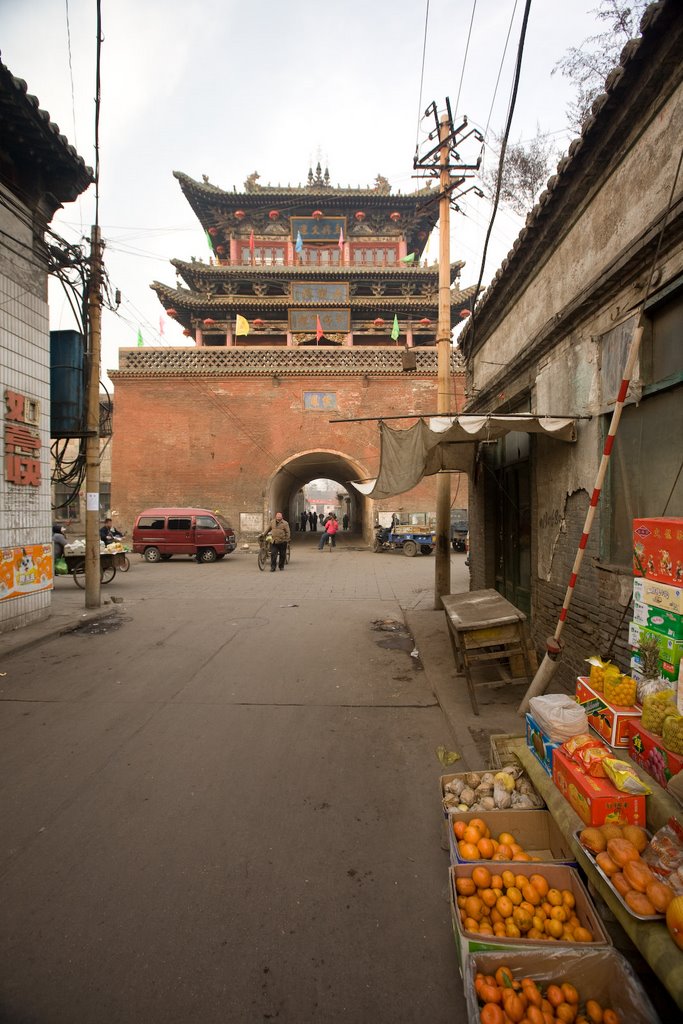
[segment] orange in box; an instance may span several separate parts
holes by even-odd
[[[553,781],[558,789],[583,821],[588,825],[600,825],[608,822],[619,824],[634,824],[645,828],[646,820],[646,799],[644,795],[632,795],[619,791],[608,779],[592,777],[584,774],[576,763],[559,748],[553,752]]]
[[[643,709],[638,705],[634,705],[630,708],[625,708],[607,703],[603,695],[592,688],[589,684],[587,677],[578,677],[576,687],[576,701],[585,708],[589,724],[607,744],[613,747],[628,747],[629,741],[628,723],[640,718]]]

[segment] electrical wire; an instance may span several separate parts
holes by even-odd
[[[95,169],[94,173],[95,185],[95,226],[99,228],[99,205],[100,165],[99,127],[101,104],[101,45],[103,40],[102,33],[101,8],[101,0],[96,0],[96,29],[97,33],[96,52],[96,84],[95,107]]]
[[[468,54],[472,30],[477,4],[477,0],[473,0],[473,4],[463,60],[463,64],[454,109],[457,115],[459,107],[460,98],[465,71],[466,70]]]
[[[422,101],[424,77],[426,51],[428,23],[429,17],[429,4],[430,0],[426,0],[425,25],[424,30],[422,58],[419,93],[415,151],[418,152],[420,125],[422,118]]]
[[[485,138],[488,138],[488,132],[502,72],[513,25],[518,3],[518,0],[515,0],[513,9],[509,24],[495,85],[493,95],[485,128],[483,133]]]
[[[474,342],[475,322],[475,308],[483,277],[489,240],[491,235],[500,197],[500,193],[502,185],[504,161],[517,97],[525,39],[531,4],[531,0],[526,0],[519,41],[513,83],[509,105],[507,119],[501,146],[501,150],[493,208],[488,229],[486,234],[479,277],[471,304],[471,329],[469,342],[470,350]]]

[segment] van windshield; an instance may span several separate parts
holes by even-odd
[[[231,527],[229,522],[223,516],[219,514],[214,514],[217,520],[221,526],[225,531],[231,531]]]

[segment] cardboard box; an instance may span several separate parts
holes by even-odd
[[[645,679],[642,660],[638,653],[633,653],[631,657],[630,666],[631,675],[638,681]],[[672,665],[668,665],[660,660],[658,662],[658,677],[675,683],[678,678],[678,672],[674,669]]]
[[[542,863],[557,863],[573,866],[577,864],[569,841],[563,834],[549,811],[545,810],[497,810],[488,812],[450,812],[449,817],[449,841],[452,864],[462,863],[466,864],[485,863],[493,870],[493,866],[496,862],[482,858],[478,861],[466,861],[459,855],[458,844],[452,826],[458,821],[468,822],[476,817],[483,820],[495,839],[503,832],[510,833],[530,856],[538,857]]]
[[[526,721],[526,738],[527,746],[537,759],[548,775],[552,777],[552,760],[553,750],[562,745],[557,741],[551,740],[543,731],[530,713],[527,712],[525,717]]]
[[[633,795],[618,791],[609,779],[592,777],[584,774],[575,762],[560,749],[554,752],[553,765],[553,780],[558,789],[586,825],[600,825],[607,822],[619,824],[635,824],[644,828],[646,824],[646,797],[642,795]]]
[[[638,704],[629,709],[607,703],[603,694],[599,693],[590,686],[587,677],[578,677],[576,685],[576,699],[585,709],[589,724],[594,731],[610,746],[627,748],[628,744],[628,735],[626,727],[629,721],[640,717],[642,710]]]
[[[552,943],[547,943],[544,952],[536,949],[513,949],[505,954],[505,964],[512,972],[514,980],[518,981],[525,977],[531,978],[545,991],[550,983],[568,982],[576,987],[584,1004],[589,999],[594,999],[604,1008],[612,1009],[624,1024],[662,1024],[633,968],[621,953],[610,947],[562,948],[561,959],[547,955]],[[493,975],[501,963],[500,953],[481,951],[466,956],[462,971],[468,1024],[480,1024],[480,1010],[474,986],[476,974]]]
[[[446,784],[454,779],[465,779],[466,774],[474,774],[478,775],[480,779],[486,774],[494,775],[500,769],[494,768],[495,769],[478,771],[473,773],[456,773],[444,775],[440,777],[440,789],[444,818],[447,819],[450,812],[446,808],[443,803],[446,794],[445,789]],[[545,802],[538,794],[532,785],[531,787],[535,799],[539,809],[545,808]],[[520,778],[524,778],[531,784],[526,772],[522,772]],[[472,810],[471,813],[472,817],[481,815],[478,811]],[[520,764],[517,760],[513,758],[515,765]]]
[[[639,625],[655,631],[670,639],[677,640],[683,640],[683,615],[650,605],[644,604],[636,600],[633,607],[633,622]]]
[[[646,577],[651,580],[672,585],[683,583],[683,519],[674,517],[667,518],[633,519],[634,575]]]
[[[641,639],[645,637],[653,637],[657,642],[663,667],[676,673],[672,678],[677,678],[678,669],[683,653],[683,641],[674,640],[655,630],[647,628],[632,621],[629,625],[629,643],[634,650],[640,647]]]
[[[628,725],[629,739],[628,749],[629,757],[654,779],[661,787],[666,788],[668,781],[683,769],[683,756],[669,751],[664,747],[662,737],[655,734],[645,729],[640,720],[634,720]]]
[[[516,938],[483,935],[465,930],[460,917],[460,911],[457,905],[456,880],[460,877],[470,877],[474,865],[455,865],[450,868],[450,893],[451,915],[458,957],[462,968],[465,957],[472,953],[489,950],[539,949],[563,951],[579,947],[584,951],[612,946],[611,941],[575,868],[557,865],[516,862],[496,862],[501,871],[509,868],[516,873],[529,877],[537,872],[543,874],[551,887],[570,890],[575,897],[575,912],[580,921],[594,936],[594,942],[579,944],[559,940]]]
[[[634,600],[651,606],[678,614],[683,614],[683,583],[679,586],[660,583],[653,580],[637,577],[633,581],[633,592]]]

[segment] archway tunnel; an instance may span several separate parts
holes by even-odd
[[[317,450],[300,453],[282,464],[271,478],[266,496],[267,516],[281,510],[293,528],[302,509],[302,493],[305,486],[316,479],[327,479],[339,484],[340,490],[348,493],[348,499],[341,511],[348,511],[351,532],[362,537],[366,543],[372,543],[373,527],[373,502],[362,495],[352,486],[352,481],[362,479],[369,475],[363,466],[344,454],[338,452]]]

